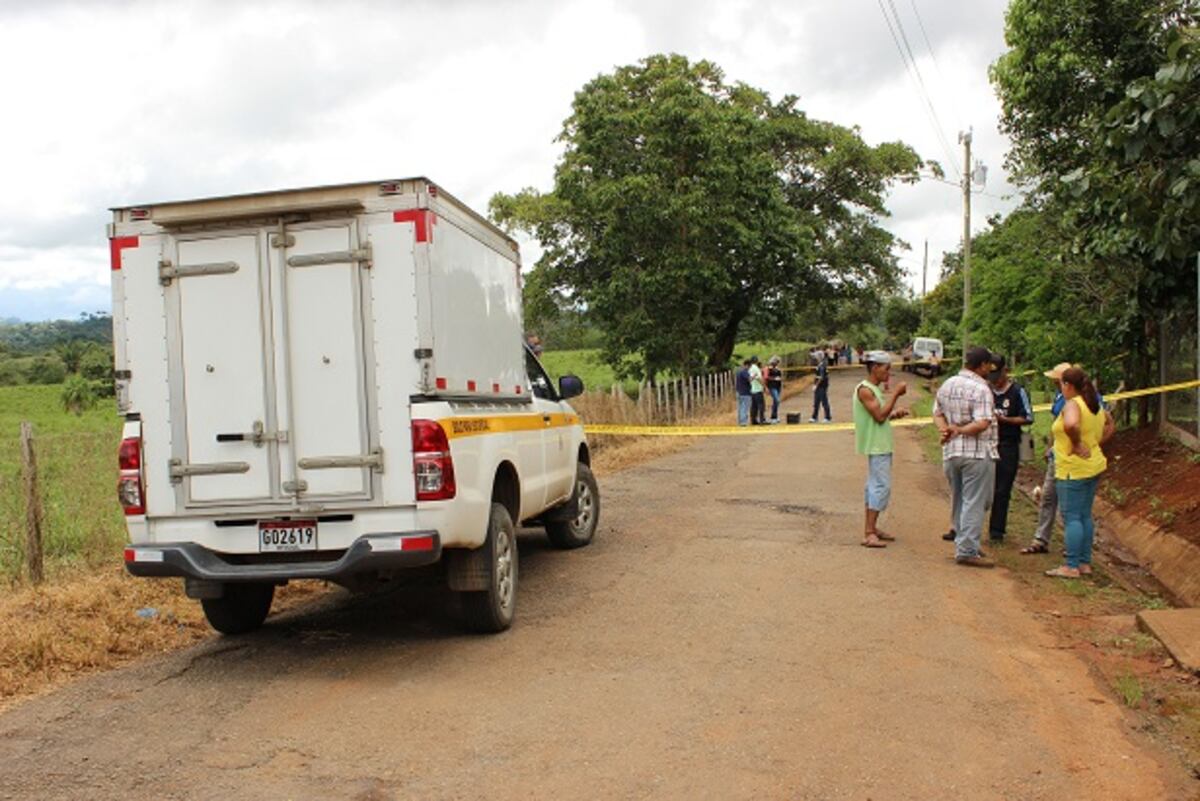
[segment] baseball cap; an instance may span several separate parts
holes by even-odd
[[[1071,368],[1072,364],[1068,362],[1061,362],[1049,371],[1045,371],[1043,375],[1054,380],[1061,380],[1062,374],[1067,370]]]
[[[891,364],[891,355],[887,352],[878,350],[866,352],[862,358],[862,362],[866,364]]]

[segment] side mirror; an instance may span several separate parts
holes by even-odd
[[[574,375],[565,375],[559,378],[559,395],[563,400],[578,396],[583,394],[584,390],[584,385],[582,379]]]

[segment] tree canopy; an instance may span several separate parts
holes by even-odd
[[[577,93],[559,139],[565,146],[550,193],[530,188],[491,198],[490,215],[502,227],[530,232],[545,247],[527,285],[540,296],[526,311],[550,315],[564,307],[583,308],[603,332],[605,360],[621,371],[651,377],[664,370],[690,371],[727,364],[743,323],[784,325],[804,303],[820,297],[831,303],[895,288],[899,279],[892,236],[880,227],[886,193],[894,181],[916,181],[920,158],[902,142],[868,146],[856,130],[809,118],[792,95],[773,102],[767,93],[741,83],[729,84],[714,63],[658,54],[592,80]]]
[[[1196,28],[1200,10],[1197,0],[1012,0],[1006,19],[1007,52],[993,65],[991,77],[1003,104],[1002,127],[1014,143],[1008,161],[1033,195],[1033,203],[1062,221],[1062,250],[1068,262],[1086,261],[1087,274],[1076,275],[1092,297],[1105,299],[1106,324],[1131,354],[1129,377],[1139,385],[1148,379],[1150,362],[1144,358],[1165,315],[1189,305],[1194,295],[1194,255],[1200,248],[1200,86]],[[1078,309],[1066,319],[1075,321],[1085,315]]]

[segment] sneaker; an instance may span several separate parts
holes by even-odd
[[[826,418],[824,421],[824,423],[831,423],[833,422],[831,418]]]
[[[952,529],[942,535],[942,539],[945,541],[954,541],[957,536],[957,532]]]
[[[957,557],[955,559],[956,564],[964,566],[982,568],[992,568],[996,565],[993,561],[980,554],[979,556]]]
[[[812,423],[817,423],[818,421],[816,417],[810,417],[809,421],[807,422]]]

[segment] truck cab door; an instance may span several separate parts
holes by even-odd
[[[533,354],[526,349],[526,367],[530,380],[535,407],[543,422],[542,444],[545,467],[545,496],[542,508],[554,505],[569,498],[573,489],[576,459],[571,447],[570,429],[562,424],[562,417],[567,411],[547,373]]]

